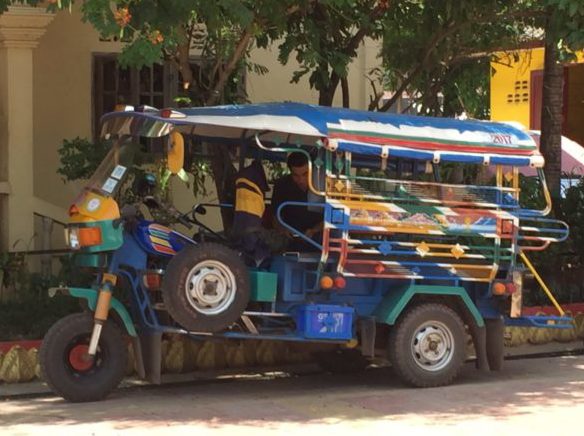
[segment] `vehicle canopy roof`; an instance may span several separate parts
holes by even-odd
[[[165,136],[173,130],[195,135],[203,141],[239,144],[258,135],[263,143],[267,144],[326,147],[331,150],[346,151],[362,155],[443,161],[521,166],[542,167],[544,161],[533,138],[527,132],[507,124],[474,120],[462,120],[403,115],[319,106],[299,103],[286,102],[256,104],[185,108],[170,111],[147,108],[141,111],[112,112],[102,117],[102,135],[114,134],[153,137]]]

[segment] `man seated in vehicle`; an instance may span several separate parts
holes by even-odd
[[[262,219],[265,209],[265,194],[269,189],[264,170],[259,160],[255,160],[253,163],[239,171],[236,178],[235,195],[235,205],[233,225],[231,232],[235,245],[244,252],[259,265],[272,254],[283,251],[287,244],[286,238],[276,231],[262,227]]]
[[[275,182],[271,203],[276,228],[291,239],[287,249],[293,251],[314,251],[316,248],[301,238],[293,238],[292,234],[278,222],[276,216],[279,206],[286,202],[299,202],[306,203],[308,196],[308,158],[303,152],[293,152],[288,156],[287,164],[291,174],[282,177]],[[282,221],[312,239],[321,239],[323,217],[322,213],[312,211],[306,206],[295,206],[290,205],[282,207],[281,215]]]

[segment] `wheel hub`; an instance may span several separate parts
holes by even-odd
[[[411,349],[414,360],[419,367],[429,371],[437,371],[445,367],[449,363],[452,358],[454,347],[454,342],[452,334],[448,328],[443,324],[439,322],[427,322],[418,327],[412,341],[412,345]]]
[[[89,347],[85,344],[78,344],[73,347],[69,352],[69,363],[74,370],[81,372],[87,371],[92,368],[94,364],[94,360],[88,353]]]
[[[203,314],[216,314],[220,313],[228,307],[235,297],[236,285],[235,277],[227,266],[220,262],[209,260],[201,262],[191,269],[188,275],[186,283],[186,295],[189,302],[194,309]]]

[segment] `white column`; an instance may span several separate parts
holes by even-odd
[[[25,250],[34,234],[33,187],[33,69],[33,51],[37,46],[40,38],[53,18],[53,14],[47,13],[43,7],[12,6],[0,18],[0,185],[4,186],[5,193],[0,192],[0,249],[10,249]]]

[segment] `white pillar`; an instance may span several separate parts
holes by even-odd
[[[34,131],[33,108],[33,51],[54,15],[46,12],[43,7],[11,6],[8,11],[0,16],[0,186],[4,186],[0,193],[0,250],[12,249],[25,250],[34,234],[33,186],[33,135]]]

